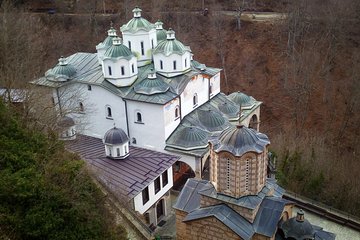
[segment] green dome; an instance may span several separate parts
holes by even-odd
[[[191,52],[190,51],[190,48],[186,46],[182,43],[179,41],[175,39],[175,32],[171,29],[170,28],[168,32],[167,30],[167,39],[166,41],[162,41],[159,43],[158,44],[154,50],[154,54],[161,53],[162,53],[166,56],[168,56],[174,53],[181,55],[182,55],[187,51]]]
[[[113,44],[113,40],[116,36],[117,37],[116,31],[112,26],[108,31],[108,35],[105,40],[98,45],[100,48],[105,47],[111,47]]]
[[[45,73],[45,77],[49,79],[50,80],[61,81],[61,79],[64,79],[65,81],[70,79],[75,75],[76,71],[76,70],[72,65],[67,63],[65,60],[66,59],[62,57],[59,59],[59,63],[53,68],[49,70]]]
[[[154,24],[152,24],[147,20],[141,17],[141,12],[142,10],[140,8],[136,7],[133,11],[134,15],[134,18],[133,18],[127,23],[123,25],[120,29],[122,32],[126,32],[127,31],[133,33],[134,33],[140,30],[149,31],[152,29],[154,29]]]
[[[224,129],[226,127],[224,126],[226,122],[224,117],[222,116],[217,112],[209,109],[210,110],[198,110],[198,118],[202,125],[209,131],[220,131]]]
[[[171,136],[167,143],[168,146],[170,146],[181,149],[188,150],[195,149],[204,148],[208,146],[208,141],[209,133],[199,128],[192,126],[186,126],[180,125],[178,130]]]
[[[162,93],[166,92],[169,88],[169,85],[162,80],[157,78],[155,72],[150,72],[147,78],[142,81],[134,87],[134,91],[137,93],[141,94],[150,95],[158,93]]]
[[[165,40],[166,40],[167,36],[166,31],[165,29],[160,29],[162,30],[156,30],[157,40],[159,42]]]
[[[222,103],[218,105],[218,109],[222,112],[227,115],[236,115],[238,113],[239,109],[238,107],[232,104],[230,104],[226,102],[225,102],[223,103]]]
[[[213,141],[212,140],[214,152],[226,151],[236,156],[241,156],[246,153],[251,152],[262,153],[265,149],[266,146],[270,144],[270,142],[267,136],[254,130],[241,125],[226,129],[220,134],[218,138]]]
[[[237,104],[242,106],[243,107],[250,107],[254,105],[255,101],[253,98],[243,93],[238,91],[233,93],[228,96],[230,100],[231,100]]]
[[[104,57],[115,58],[124,58],[129,59],[134,56],[128,47],[127,47],[121,43],[121,38],[117,37],[116,36],[113,40],[113,45],[107,49],[104,55]]]

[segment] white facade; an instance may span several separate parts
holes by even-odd
[[[168,56],[164,56],[166,55],[160,53],[158,54],[154,54],[154,64],[156,71],[160,73],[165,76],[170,77],[176,76],[184,73],[190,70],[190,52],[186,52],[182,55],[181,55],[174,53]]]
[[[166,170],[168,179],[168,183],[164,186],[163,185],[163,178],[162,174],[159,176],[160,180],[161,187],[159,191],[155,194],[155,186],[154,181],[149,184],[147,188],[148,190],[149,199],[144,205],[143,203],[143,199],[142,192],[141,192],[136,196],[134,197],[134,201],[135,211],[137,211],[141,214],[143,214],[161,198],[166,193],[172,188],[173,184],[173,174],[172,167],[170,167],[170,168]]]

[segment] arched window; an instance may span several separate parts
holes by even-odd
[[[196,92],[193,97],[193,106],[196,107],[198,103],[198,97]]]
[[[249,180],[250,164],[250,160],[248,159],[246,160],[246,164],[245,179],[245,190],[248,191],[249,191]]]
[[[163,69],[163,62],[164,61],[160,60],[160,69]]]
[[[84,112],[84,106],[82,102],[79,102],[79,110],[80,112]]]
[[[112,118],[112,111],[110,106],[107,106],[106,109],[106,117],[108,118]]]
[[[174,60],[173,63],[173,69],[176,70],[177,68],[176,60]]]
[[[230,190],[230,180],[231,168],[230,168],[231,166],[230,159],[227,159],[227,166],[226,171],[227,169],[226,174],[226,189],[229,190]]]
[[[142,123],[142,114],[139,112],[137,112],[136,115],[136,122],[141,123]]]
[[[112,70],[110,66],[108,66],[108,70],[110,77],[112,74]]]
[[[175,120],[179,118],[180,117],[179,110],[179,106],[176,106],[175,109]]]

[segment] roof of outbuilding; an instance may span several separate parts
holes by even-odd
[[[98,179],[116,194],[122,194],[130,199],[134,197],[166,170],[170,168],[179,158],[178,156],[158,152],[133,146],[129,146],[129,152],[131,153],[126,159],[119,161],[112,160],[106,157],[102,140],[100,139],[82,135],[78,135],[76,140],[66,144],[66,148],[71,151],[78,153],[94,171]]]
[[[129,141],[129,139],[126,133],[120,128],[118,128],[114,127],[106,132],[104,136],[104,143],[107,144],[115,145],[116,144],[122,144]]]
[[[270,144],[270,141],[266,135],[258,132],[256,130],[240,125],[226,129],[217,137],[212,139],[211,141],[213,145],[213,150],[216,152],[225,151],[230,153],[236,156],[241,156],[248,152],[254,152],[259,153],[263,152],[266,146]]]

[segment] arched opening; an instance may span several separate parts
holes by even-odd
[[[107,106],[106,109],[106,117],[108,118],[112,118],[112,111],[110,106]]]
[[[80,112],[84,112],[84,106],[82,102],[80,102],[79,105],[79,110]]]
[[[209,181],[210,179],[210,156],[208,156],[206,160],[205,161],[205,162],[202,167],[202,171],[201,176],[202,179],[207,180]]]
[[[250,122],[249,123],[249,128],[250,128],[254,129],[258,131],[259,130],[258,127],[258,118],[256,114],[254,114],[251,118]]]
[[[136,115],[136,122],[137,122],[141,123],[142,121],[142,114],[139,112],[137,112]]]
[[[156,213],[157,223],[161,222],[160,221],[163,217],[164,215],[165,217],[165,206],[164,199],[162,199],[157,203],[156,208]]]
[[[173,182],[174,180],[173,186],[173,190],[180,191],[186,182],[188,178],[193,178],[195,177],[195,173],[189,165],[184,162],[180,161],[178,161],[174,163],[173,168]]]

